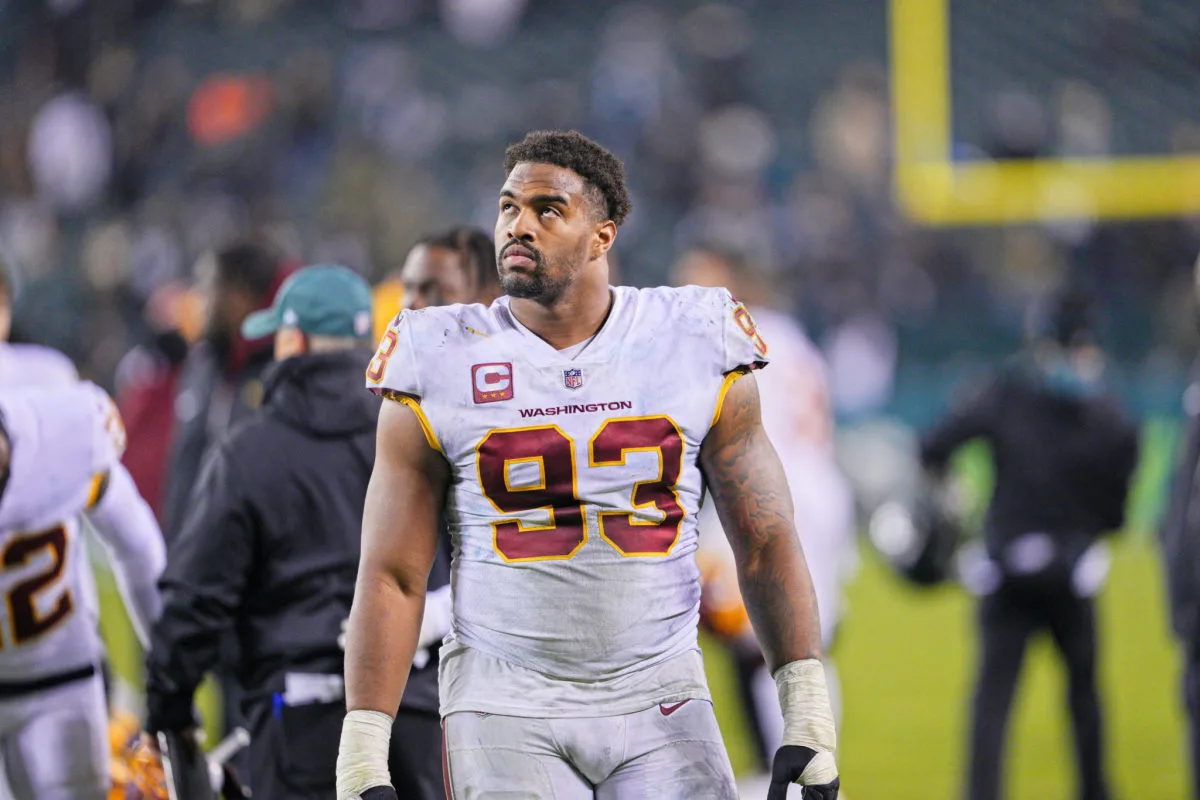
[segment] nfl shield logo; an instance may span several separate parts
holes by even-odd
[[[566,369],[563,373],[563,381],[566,388],[571,389],[577,389],[583,386],[583,378],[581,369]]]

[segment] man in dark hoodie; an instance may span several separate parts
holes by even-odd
[[[193,695],[205,672],[217,662],[221,634],[233,627],[242,653],[236,672],[245,694],[243,706],[251,732],[249,779],[254,798],[333,798],[336,753],[344,711],[340,631],[351,605],[359,557],[362,509],[375,454],[376,400],[344,388],[359,380],[370,358],[371,290],[361,278],[342,267],[312,266],[297,272],[282,285],[272,308],[247,317],[241,330],[248,340],[273,334],[276,363],[265,374],[263,407],[217,443],[206,458],[181,529],[169,547],[168,566],[161,581],[164,610],[153,630],[147,662],[147,731],[186,731],[194,726]],[[425,737],[396,737],[410,744],[408,752],[396,754],[394,772],[403,772],[403,758],[436,762],[440,738],[436,714],[436,677],[431,678],[428,699],[434,713]],[[412,753],[413,740],[427,740],[431,754]],[[427,797],[423,786],[409,796]]]
[[[1037,632],[1049,632],[1067,667],[1067,695],[1072,717],[1078,770],[1077,796],[1085,800],[1107,800],[1109,793],[1103,767],[1102,718],[1096,679],[1096,627],[1094,598],[1107,573],[1107,550],[1100,537],[1123,527],[1126,500],[1138,453],[1138,430],[1103,382],[1104,357],[1098,341],[1094,307],[1086,295],[1070,290],[1054,298],[1033,333],[1030,352],[992,375],[960,399],[921,440],[921,460],[933,478],[940,480],[953,453],[967,441],[979,439],[990,445],[996,482],[983,527],[984,556],[960,562],[964,583],[980,597],[978,613],[980,636],[979,672],[973,698],[967,800],[994,800],[1001,796],[1002,753],[1012,701],[1028,643]]]
[[[1184,436],[1175,469],[1169,503],[1160,531],[1171,616],[1172,628],[1183,650],[1183,700],[1188,719],[1192,775],[1192,800],[1200,800],[1200,372],[1195,371],[1183,396]],[[1194,264],[1194,285],[1197,301],[1200,301],[1200,258]]]

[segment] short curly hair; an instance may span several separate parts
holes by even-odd
[[[575,131],[532,131],[520,142],[509,146],[505,153],[505,175],[509,174],[518,163],[536,163],[549,164],[571,170],[583,178],[591,196],[589,200],[597,208],[604,208],[606,216],[619,227],[631,211],[632,205],[625,184],[624,165],[615,155],[597,143]]]

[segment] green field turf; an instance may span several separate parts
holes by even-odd
[[[841,674],[844,706],[839,758],[847,800],[957,800],[962,777],[969,688],[974,673],[973,601],[956,588],[919,591],[898,580],[865,548],[862,569],[848,589],[848,611],[835,652]],[[1179,703],[1177,654],[1170,641],[1158,553],[1149,534],[1161,500],[1162,479],[1170,459],[1171,430],[1149,427],[1130,518],[1132,532],[1117,540],[1112,577],[1100,599],[1102,692],[1107,716],[1107,753],[1116,799],[1182,800],[1187,796],[1184,728]],[[1008,798],[1074,800],[1071,744],[1060,669],[1046,640],[1031,648],[1010,732]],[[751,764],[744,723],[731,688],[728,664],[716,643],[705,639],[708,669],[720,720],[735,769],[743,771]],[[140,686],[138,654],[110,577],[99,575],[104,630],[117,672]],[[976,452],[961,466],[978,493],[986,490],[987,476]],[[201,708],[213,709],[211,696],[205,697]]]
[[[971,600],[958,590],[917,591],[894,579],[875,559],[868,558],[850,590],[850,607],[837,650],[845,707],[839,756],[847,795],[851,800],[923,800],[955,798],[961,780],[968,691],[972,677],[974,650]],[[1099,605],[1102,622],[1102,680],[1109,731],[1108,752],[1117,798],[1186,799],[1183,724],[1177,704],[1177,659],[1168,640],[1157,554],[1139,542],[1118,547],[1112,577]],[[1015,712],[1009,762],[1009,798],[1073,799],[1069,733],[1061,675],[1051,650],[1045,643],[1032,649]],[[733,767],[743,772],[750,764],[750,752],[727,665],[717,645],[707,640],[708,670]],[[101,587],[107,614],[104,624],[116,669],[137,683],[137,653],[111,584]]]
[[[878,561],[869,557],[849,592],[849,612],[836,651],[842,682],[844,708],[839,758],[847,798],[854,800],[924,800],[957,798],[963,772],[969,691],[974,669],[973,602],[958,589],[916,590],[893,578]],[[1106,747],[1116,798],[1185,799],[1184,728],[1178,703],[1178,662],[1167,636],[1157,553],[1144,545],[1130,543],[1117,549],[1112,578],[1101,599],[1101,681],[1109,734]],[[1010,730],[1009,797],[1074,800],[1071,744],[1061,671],[1047,640],[1031,648]],[[736,770],[751,764],[740,711],[732,698],[729,669],[718,649],[709,642],[709,675],[718,703],[718,714]]]
[[[967,701],[974,654],[971,600],[958,590],[917,591],[896,580],[874,558],[866,558],[861,574],[849,589],[849,612],[836,652],[843,683],[844,716],[840,742],[840,760],[847,797],[853,800],[923,800],[956,798],[963,767]],[[1102,640],[1101,671],[1109,734],[1107,748],[1117,798],[1185,799],[1184,730],[1177,701],[1177,660],[1168,640],[1157,554],[1144,544],[1128,543],[1117,549],[1112,579],[1101,600]],[[1009,764],[1010,797],[1073,800],[1069,728],[1064,706],[1062,676],[1049,646],[1044,642],[1032,649],[1014,717]],[[706,639],[709,672],[728,749],[739,773],[752,764],[742,716],[732,692],[730,672],[719,647]],[[136,681],[138,657],[111,584],[104,582],[105,628],[118,672]]]
[[[105,561],[101,555],[95,569],[101,619],[100,624],[102,635],[106,643],[110,665],[114,674],[140,696],[144,685],[141,649],[125,611],[114,578]],[[220,725],[218,697],[214,683],[209,678],[198,693],[197,704],[204,719],[209,743],[218,741]],[[92,551],[95,555],[100,547],[92,547]],[[130,709],[140,713],[142,708]]]
[[[919,590],[898,579],[864,546],[862,571],[848,588],[848,610],[834,653],[840,670],[844,708],[838,756],[848,800],[959,800],[966,750],[969,693],[975,672],[974,601],[957,587]],[[1173,457],[1176,428],[1172,422],[1151,421],[1143,428],[1142,457],[1129,506],[1129,530],[1116,539],[1112,577],[1099,599],[1101,688],[1107,726],[1106,753],[1115,799],[1182,800],[1187,797],[1186,739],[1180,700],[1178,651],[1170,640],[1160,559],[1152,533],[1160,514],[1166,480]],[[1047,638],[1040,639],[1030,648],[1010,728],[1007,798],[1074,800],[1073,755],[1061,667]],[[729,666],[714,641],[705,641],[708,669],[728,750],[739,772],[752,764],[743,721],[731,688]],[[986,450],[974,446],[963,452],[956,466],[980,511],[988,495],[991,479]]]

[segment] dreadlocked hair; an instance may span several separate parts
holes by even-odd
[[[445,231],[422,238],[417,245],[453,250],[461,255],[469,273],[473,276],[475,286],[479,289],[496,286],[498,282],[495,248],[492,238],[481,229],[470,226],[457,226]]]

